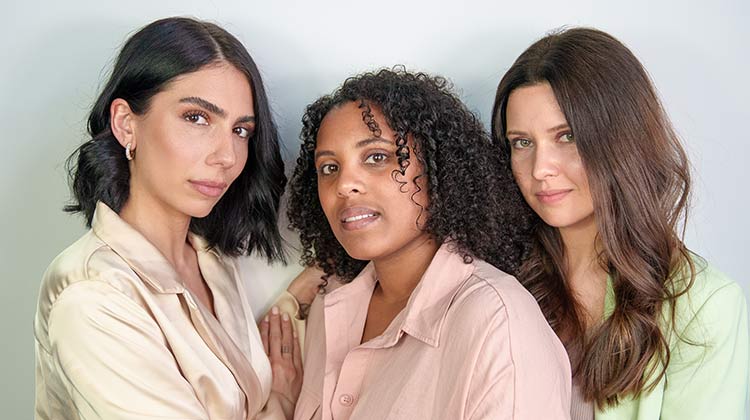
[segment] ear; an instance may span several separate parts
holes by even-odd
[[[127,144],[131,144],[131,150],[136,150],[135,125],[135,115],[125,99],[118,98],[113,100],[110,106],[110,121],[111,131],[120,144],[125,148]]]

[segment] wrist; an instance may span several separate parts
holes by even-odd
[[[286,418],[289,419],[293,418],[295,407],[296,404],[289,397],[282,393],[277,391],[271,391],[271,394],[276,395],[280,406]]]

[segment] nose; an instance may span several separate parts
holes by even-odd
[[[208,165],[217,165],[226,168],[230,168],[236,164],[237,160],[237,154],[235,148],[235,142],[232,134],[228,135],[223,134],[215,136],[213,140],[213,149],[211,153],[208,157]]]
[[[545,180],[547,178],[557,176],[559,173],[559,156],[555,149],[555,148],[540,142],[534,150],[532,176],[539,181]]]
[[[364,183],[360,175],[357,171],[348,169],[344,166],[340,166],[337,181],[337,195],[341,198],[347,198],[353,195],[363,194],[366,193]]]

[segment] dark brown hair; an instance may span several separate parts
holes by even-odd
[[[536,42],[520,55],[499,83],[493,111],[492,130],[493,138],[507,157],[510,153],[506,132],[506,109],[509,96],[514,89],[540,83],[549,83],[573,133],[589,181],[598,231],[597,248],[600,263],[612,279],[615,295],[615,308],[611,316],[590,331],[586,331],[581,310],[566,281],[565,248],[558,231],[538,219],[533,246],[518,275],[519,279],[536,298],[549,322],[571,352],[575,378],[581,385],[584,396],[602,407],[616,404],[623,395],[637,395],[652,388],[663,375],[670,355],[661,317],[663,305],[671,307],[672,325],[674,321],[674,300],[690,286],[694,277],[694,266],[682,239],[680,223],[685,221],[691,181],[688,160],[643,66],[628,48],[612,36],[596,29],[574,28],[553,33]]]

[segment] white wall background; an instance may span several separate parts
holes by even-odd
[[[40,277],[51,259],[83,233],[81,219],[61,213],[61,206],[69,198],[63,161],[84,138],[85,117],[119,48],[129,34],[154,19],[174,15],[189,15],[217,22],[242,39],[262,70],[290,158],[296,155],[301,114],[305,105],[338,85],[347,76],[363,70],[400,63],[408,67],[442,74],[453,80],[463,99],[488,123],[494,92],[500,77],[522,50],[549,30],[564,25],[593,26],[608,31],[629,45],[649,70],[677,129],[687,146],[695,171],[694,205],[686,239],[690,246],[750,290],[750,269],[747,265],[750,225],[746,211],[750,204],[747,173],[750,83],[750,3],[746,0],[689,1],[519,1],[358,1],[148,1],[90,2],[79,0],[52,2],[2,0],[0,23],[0,277],[0,335],[0,417],[10,419],[32,418],[34,383],[33,315]],[[297,266],[268,268],[253,260],[245,266],[257,281],[255,303],[257,313],[298,270]]]

